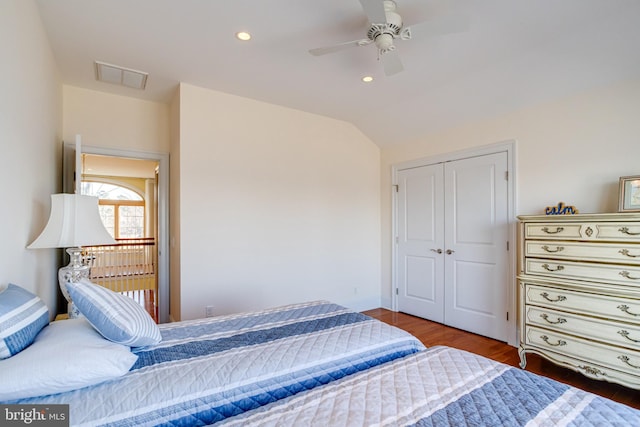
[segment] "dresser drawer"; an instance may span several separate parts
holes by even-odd
[[[606,345],[560,333],[532,327],[527,327],[525,340],[527,345],[531,345],[549,351],[556,352],[585,361],[590,362],[632,374],[640,376],[640,351]],[[577,363],[579,368],[584,369],[584,365]]]
[[[635,242],[640,242],[640,223],[636,222],[629,223],[621,222],[603,222],[585,223],[555,222],[530,223],[524,225],[524,239],[581,240]]]
[[[581,227],[581,224],[561,224],[550,222],[548,223],[527,223],[524,227],[524,237],[527,239],[535,238],[536,239],[580,239],[581,237],[580,231]]]
[[[595,224],[596,232],[596,238],[600,240],[623,241],[631,241],[640,242],[640,223],[637,222],[631,223],[618,222],[620,223],[599,223]]]
[[[531,305],[563,311],[595,316],[607,319],[622,321],[640,326],[640,300],[588,293],[538,285],[525,284],[523,297],[526,306]]]
[[[525,242],[525,257],[532,257],[586,261],[618,263],[640,265],[640,244],[628,244],[584,242],[562,242],[550,240],[530,240]]]
[[[640,325],[628,325],[569,313],[565,313],[546,308],[542,308],[534,306],[526,306],[526,323],[555,331],[597,340],[611,344],[640,350]]]
[[[525,274],[592,281],[602,281],[634,286],[640,286],[640,266],[613,265],[564,261],[547,259],[525,258]]]

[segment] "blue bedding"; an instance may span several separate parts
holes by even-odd
[[[340,306],[325,301],[286,306],[258,312],[160,325],[162,340],[158,345],[135,350],[138,360],[127,375],[94,386],[44,397],[23,400],[16,403],[52,404],[61,403],[70,405],[70,420],[72,425],[96,426],[101,425],[136,426],[152,425],[191,426],[211,424],[246,412],[422,350],[424,346],[417,339],[406,332]]]
[[[225,420],[221,425],[242,427],[261,426],[417,426],[443,427],[580,426],[640,426],[640,411],[562,383],[470,353],[451,348],[438,346],[356,374]]]

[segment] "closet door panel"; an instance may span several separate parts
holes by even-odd
[[[398,234],[397,257],[398,310],[442,323],[444,318],[443,289],[443,264],[444,260],[443,249],[444,232],[442,228],[443,206],[441,202],[443,195],[443,166],[439,164],[398,171],[398,198],[397,221]]]
[[[444,219],[445,241],[445,324],[501,340],[506,339],[506,285],[507,281],[506,248],[508,238],[507,215],[507,153],[498,153],[444,163],[444,196],[445,214]]]

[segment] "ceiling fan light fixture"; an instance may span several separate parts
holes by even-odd
[[[390,51],[388,50],[393,50],[393,44],[394,40],[392,35],[385,33],[380,35],[375,39],[375,43],[378,48],[383,52]]]
[[[366,33],[366,38],[339,43],[331,46],[310,49],[309,53],[314,56],[319,56],[341,51],[353,47],[362,47],[373,43],[377,49],[377,58],[383,65],[385,76],[389,77],[405,70],[396,49],[395,40],[405,41],[412,40],[415,29],[417,35],[430,36],[437,36],[450,33],[465,31],[469,25],[469,20],[467,16],[459,13],[447,14],[420,22],[414,23],[412,27],[405,27],[401,16],[397,11],[397,6],[394,0],[359,0],[367,18],[368,26]]]

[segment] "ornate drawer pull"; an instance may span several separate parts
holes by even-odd
[[[549,253],[556,253],[561,251],[564,250],[564,247],[560,246],[556,246],[556,249],[554,250],[550,249],[547,245],[545,245],[541,247],[543,250]]]
[[[577,366],[581,369],[590,374],[595,376],[600,375],[600,376],[604,376],[608,375],[604,372],[596,368],[589,366],[586,365],[582,366]]]
[[[563,231],[564,229],[564,227],[556,227],[556,231],[551,231],[548,227],[544,227],[540,230],[548,234],[557,234]]]
[[[640,316],[640,314],[632,313],[628,310],[630,309],[629,306],[623,304],[616,307],[625,313],[630,315],[632,316],[636,316],[636,317]]]
[[[624,277],[631,280],[640,280],[640,277],[635,277],[631,276],[631,274],[627,271],[621,271],[619,274]]]
[[[629,235],[634,236],[640,235],[640,232],[630,232],[628,227],[622,227],[617,230],[621,232],[621,233]]]
[[[550,342],[549,341],[549,337],[545,335],[541,335],[543,336],[539,337],[549,345],[552,346],[563,346],[567,344],[566,341],[562,340],[558,340],[558,342],[554,344]]]
[[[636,369],[640,369],[640,366],[638,366],[634,365],[629,362],[629,357],[622,355],[617,358],[629,366],[634,368]]]
[[[551,265],[544,263],[546,264],[542,264],[541,267],[546,270],[552,272],[564,270],[564,266],[560,265],[559,265],[554,269],[549,266]],[[621,272],[620,274],[622,274]]]
[[[558,317],[557,320],[558,321],[553,321],[549,320],[548,315],[545,313],[543,313],[539,316],[550,324],[562,324],[567,322],[567,320],[563,318]]]
[[[550,302],[556,302],[565,301],[567,298],[564,296],[560,295],[555,299],[553,299],[549,298],[549,294],[546,292],[544,292],[540,294],[543,298]]]
[[[640,340],[633,339],[629,337],[629,332],[625,330],[621,330],[617,332],[619,334],[625,338],[632,342],[639,343],[640,341]]]
[[[621,254],[631,258],[636,258],[640,257],[640,255],[635,255],[631,254],[629,250],[627,249],[622,249],[617,252],[621,253]]]

